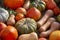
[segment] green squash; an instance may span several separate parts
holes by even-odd
[[[43,1],[41,1],[37,2],[39,1],[35,1],[30,4],[30,8],[35,7],[41,11],[44,11],[46,6],[46,3]]]
[[[9,15],[8,11],[3,8],[0,8],[0,22],[6,22],[9,16]]]
[[[35,22],[36,21],[30,18],[24,18],[20,20],[16,23],[15,28],[16,26],[16,28],[19,32],[19,34],[25,34],[30,33],[36,31],[37,27],[37,23]]]
[[[45,6],[46,6],[45,2],[41,1],[41,3],[40,1],[37,7],[40,11],[44,11],[45,10]]]
[[[37,4],[34,2],[33,2],[30,4],[30,8],[35,7],[37,8]]]

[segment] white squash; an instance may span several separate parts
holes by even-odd
[[[6,22],[9,16],[9,15],[8,11],[3,8],[0,8],[0,22]]]

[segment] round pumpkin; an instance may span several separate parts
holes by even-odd
[[[6,22],[9,16],[9,15],[8,11],[2,8],[0,8],[0,22]]]
[[[60,30],[59,30],[52,32],[49,38],[49,40],[60,40]]]
[[[20,20],[25,17],[24,16],[22,13],[18,13],[15,18],[17,22],[18,21]]]
[[[44,11],[46,6],[46,3],[44,1],[40,1],[38,2],[36,1],[38,0],[34,1],[30,4],[30,8],[35,7],[39,9],[40,11]]]
[[[1,32],[1,36],[0,34],[1,40],[16,40],[18,36],[18,33],[16,29],[12,26],[8,26],[3,30]]]
[[[22,6],[24,2],[24,0],[4,0],[4,5],[12,9],[16,9]]]
[[[18,7],[15,11],[18,13],[21,13],[25,15],[26,15],[26,9],[25,9],[21,7],[19,9]]]
[[[16,23],[15,28],[16,26],[16,28],[19,32],[19,34],[30,33],[36,31],[37,27],[37,24],[33,19],[29,18],[24,18],[20,20]]]
[[[28,17],[33,19],[37,21],[41,18],[41,13],[37,8],[33,7],[29,9],[26,15],[26,17]]]

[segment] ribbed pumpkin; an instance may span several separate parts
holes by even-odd
[[[8,11],[2,8],[0,8],[0,22],[6,22],[9,16],[9,15]]]
[[[37,6],[37,7],[40,11],[44,11],[46,7],[46,3],[44,1],[40,1]]]
[[[16,23],[15,28],[16,26],[16,28],[19,32],[19,34],[23,34],[26,33],[24,34],[30,33],[36,31],[37,27],[37,25],[35,21],[33,19],[29,18],[24,18],[20,20]]]
[[[30,9],[32,7],[36,7],[37,8],[41,11],[44,11],[46,6],[46,3],[43,1],[39,1],[39,2],[36,0],[37,1],[33,1],[30,5]]]

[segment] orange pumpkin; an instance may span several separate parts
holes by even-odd
[[[16,40],[18,36],[18,33],[16,29],[12,26],[8,26],[3,30],[1,32],[1,36],[0,34],[1,40]]]
[[[18,7],[15,11],[18,13],[21,13],[25,15],[26,15],[26,9],[25,9],[21,7],[19,9]]]
[[[52,32],[49,38],[49,40],[60,40],[60,30],[59,30]]]
[[[24,2],[24,0],[4,0],[4,5],[12,9],[14,9],[18,8],[22,6]]]
[[[25,17],[24,16],[22,13],[18,13],[15,18],[16,20],[17,21]]]
[[[41,18],[41,13],[37,8],[33,7],[30,9],[29,9],[26,15],[26,17],[32,18],[33,19],[37,21],[38,20]]]

